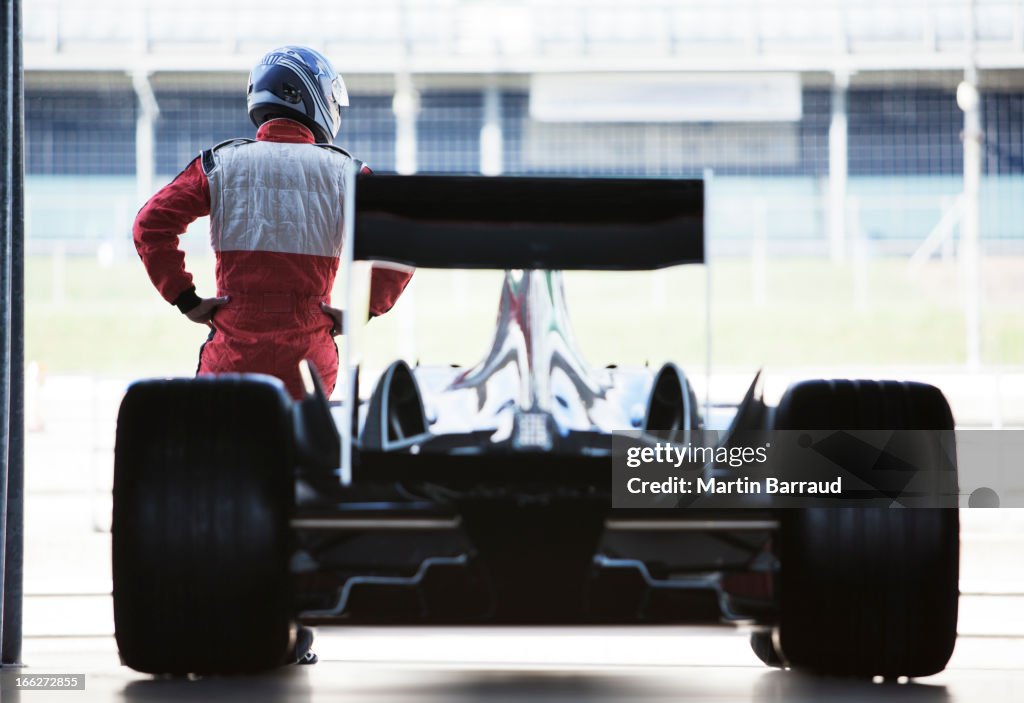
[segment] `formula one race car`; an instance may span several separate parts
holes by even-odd
[[[179,674],[247,672],[278,666],[292,646],[297,624],[396,623],[721,623],[748,628],[755,653],[767,664],[831,674],[892,677],[929,675],[943,669],[954,647],[957,623],[959,526],[957,508],[850,507],[632,510],[612,509],[611,460],[614,432],[701,431],[711,424],[679,367],[590,369],[578,353],[569,326],[560,270],[642,270],[704,262],[703,189],[701,181],[390,176],[356,180],[351,173],[343,267],[363,261],[387,261],[422,267],[506,269],[492,347],[478,366],[466,369],[390,364],[364,401],[329,403],[313,368],[304,366],[308,396],[294,403],[275,378],[247,375],[140,381],[129,387],[118,417],[113,516],[113,573],[116,637],[124,663],[142,672]],[[941,391],[928,385],[893,381],[815,380],[792,385],[776,408],[765,405],[755,381],[721,430],[723,441],[751,430],[952,430],[953,418]],[[353,274],[347,283],[345,357],[340,378],[345,399],[358,399],[358,325],[367,305]]]

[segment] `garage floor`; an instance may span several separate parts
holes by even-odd
[[[29,496],[24,660],[27,668],[3,673],[2,703],[79,700],[126,701],[329,701],[520,701],[632,700],[825,702],[908,701],[1019,703],[1024,700],[1024,532],[1024,511],[964,511],[963,520],[959,640],[949,668],[937,676],[902,684],[820,679],[764,668],[752,655],[744,634],[727,627],[460,628],[360,627],[319,629],[315,648],[322,661],[313,667],[292,667],[255,678],[157,681],[120,666],[114,641],[109,573],[109,533],[101,529],[82,529],[92,515],[89,504],[67,494],[39,492]],[[16,674],[85,674],[86,692],[19,691],[11,678]]]
[[[581,629],[532,628],[504,630],[457,628],[321,629],[317,648],[322,662],[312,667],[292,667],[265,675],[237,679],[155,680],[119,666],[111,637],[39,637],[26,640],[24,674],[85,673],[86,692],[18,691],[12,679],[14,672],[5,672],[2,700],[7,703],[61,700],[307,702],[335,700],[354,701],[532,701],[631,700],[818,702],[834,703],[876,701],[1015,703],[1024,700],[1024,638],[971,636],[961,638],[949,669],[936,677],[900,684],[822,679],[760,667],[753,659],[743,638],[728,629],[665,628]],[[1019,618],[1024,598],[1013,614]]]
[[[26,574],[24,669],[3,673],[2,703],[86,700],[123,701],[328,701],[546,701],[617,700],[843,702],[878,701],[1017,703],[1024,700],[1024,527],[1024,511],[966,511],[963,516],[960,637],[949,668],[937,676],[900,684],[820,679],[765,668],[753,657],[744,635],[728,627],[514,628],[320,628],[315,648],[322,661],[313,667],[292,667],[258,677],[235,679],[155,680],[121,667],[114,646],[109,574],[109,532],[80,528],[90,517],[89,505],[64,494],[39,492],[28,501],[29,568]],[[19,691],[11,678],[16,674],[85,674],[86,692]]]

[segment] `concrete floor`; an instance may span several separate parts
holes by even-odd
[[[222,701],[310,703],[321,701],[613,701],[653,700],[730,702],[734,701],[858,703],[864,701],[1017,703],[1024,700],[1024,637],[961,637],[949,669],[938,675],[917,681],[887,684],[815,677],[763,668],[753,659],[743,637],[726,628],[526,628],[514,629],[428,628],[330,628],[318,632],[319,665],[291,668],[245,678],[153,679],[119,666],[112,637],[34,637],[25,641],[25,668],[18,673],[86,675],[86,691],[18,691],[13,682],[14,671],[4,672],[3,703],[85,700],[118,701]]]
[[[28,499],[24,670],[4,672],[2,703],[61,700],[140,701],[351,701],[551,701],[616,700],[844,702],[876,701],[1020,703],[1024,697],[1024,510],[968,511],[963,512],[960,637],[949,668],[938,675],[910,683],[892,684],[822,679],[765,669],[754,657],[743,634],[730,628],[634,627],[606,628],[320,628],[315,648],[322,661],[313,667],[293,667],[256,677],[235,679],[155,680],[120,666],[114,641],[109,569],[109,533],[91,524],[97,507],[80,495],[35,490]],[[17,673],[86,675],[86,692],[19,692],[10,678]]]

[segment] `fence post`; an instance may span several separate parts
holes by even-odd
[[[754,306],[763,307],[767,301],[767,275],[766,271],[767,247],[768,212],[767,202],[765,198],[759,197],[754,200],[754,214],[753,237],[751,253],[752,259],[752,288]]]
[[[497,79],[492,76],[485,87],[483,99],[483,109],[484,117],[480,132],[480,173],[486,176],[500,175],[504,172],[503,153],[503,135],[501,115],[501,91],[497,84]]]
[[[853,250],[853,274],[854,302],[857,312],[866,312],[869,307],[869,282],[868,277],[869,245],[866,231],[861,222],[861,206],[860,199],[855,196],[849,196],[847,203],[847,209],[848,217],[847,230],[852,238]]]
[[[409,72],[402,72],[395,76],[395,89],[392,108],[396,121],[395,166],[396,173],[405,175],[414,174],[418,171],[417,154],[417,120],[420,109],[420,97]]]
[[[963,188],[959,254],[961,267],[962,292],[965,322],[965,339],[966,365],[973,372],[981,367],[981,307],[980,220],[979,208],[980,186],[983,165],[982,147],[983,139],[980,110],[980,97],[977,90],[978,72],[975,53],[976,45],[976,0],[969,0],[967,16],[967,40],[968,48],[963,80],[957,88],[957,102],[964,115],[963,142]]]
[[[847,228],[848,216],[846,212],[848,183],[848,130],[847,101],[850,76],[847,71],[835,71],[833,78],[833,84],[831,94],[831,118],[828,137],[829,153],[829,239],[830,257],[834,263],[845,260],[847,249]]]

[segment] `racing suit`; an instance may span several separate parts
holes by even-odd
[[[254,140],[233,140],[203,152],[141,208],[132,227],[135,246],[153,283],[163,298],[186,313],[200,302],[177,239],[196,218],[210,214],[210,238],[216,257],[217,294],[230,299],[216,310],[211,335],[200,351],[199,373],[240,372],[266,373],[280,378],[295,399],[304,395],[297,364],[304,358],[313,361],[328,389],[334,389],[339,358],[332,334],[333,319],[320,308],[321,302],[329,304],[343,240],[343,169],[351,156],[335,146],[315,145],[312,133],[302,125],[289,119],[273,119],[261,125]],[[371,275],[370,315],[375,316],[389,311],[410,280],[412,272],[375,266]],[[360,174],[371,172],[362,164]]]

